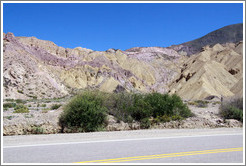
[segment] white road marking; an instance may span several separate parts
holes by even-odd
[[[154,137],[146,138],[139,138],[127,139],[123,139],[105,140],[91,141],[73,142],[56,143],[42,144],[38,144],[26,145],[8,146],[3,147],[4,149],[11,148],[16,148],[29,147],[42,146],[46,146],[63,145],[81,144],[94,143],[101,143],[112,142],[135,141],[154,140],[163,139],[167,139],[184,138],[199,137],[203,137],[220,136],[229,136],[240,135],[244,135],[241,133],[237,133],[239,134],[223,134],[205,135],[200,135],[188,136],[184,136],[166,137],[158,137],[152,138]]]

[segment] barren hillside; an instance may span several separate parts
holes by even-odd
[[[234,24],[226,26],[212,32],[211,32],[204,36],[200,38],[187,42],[183,43],[179,45],[174,45],[169,47],[177,51],[181,54],[187,55],[189,56],[193,54],[195,54],[201,51],[203,47],[209,45],[213,46],[218,43],[221,44],[231,43],[235,43],[239,42],[243,40],[243,25],[242,23],[240,24]]]
[[[150,93],[148,92],[173,93],[178,93],[183,99],[203,99],[212,96],[218,97],[225,96],[243,95],[243,44],[240,40],[242,36],[240,24],[221,29],[210,34],[221,34],[218,32],[223,32],[223,39],[218,39],[212,42],[202,42],[201,50],[190,56],[186,56],[176,47],[162,48],[164,47],[136,47],[123,51],[121,50],[109,49],[105,51],[95,51],[85,48],[79,47],[72,49],[60,47],[50,41],[40,40],[34,37],[16,37],[11,33],[4,34],[3,39],[3,79],[4,87],[3,91],[5,99],[9,98],[13,99],[46,98],[60,97],[71,94],[72,92],[83,89],[97,89],[108,92],[117,92],[122,91]],[[219,45],[221,40],[225,40],[229,41]],[[225,36],[231,33],[236,35]]]
[[[204,99],[212,96],[220,98],[222,96],[227,97],[237,95],[242,96],[243,86],[243,57],[237,49],[242,47],[242,42],[235,44],[223,45],[217,44],[212,47],[205,47],[203,51],[197,54],[193,55],[184,62],[182,67],[181,72],[173,81],[170,85],[170,92],[179,94],[181,96],[185,99]]]

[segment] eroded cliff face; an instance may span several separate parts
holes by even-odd
[[[167,85],[179,72],[178,63],[182,57],[175,51],[170,49],[153,47],[151,48],[141,48],[135,51],[125,51],[110,49],[106,51],[102,52],[79,47],[72,49],[67,49],[57,46],[53,42],[40,40],[34,37],[16,37],[11,33],[7,33],[4,37],[4,52],[3,56],[4,68],[3,72],[4,84],[4,98],[30,98],[34,97],[41,98],[47,98],[60,97],[68,94],[75,89],[99,89],[106,92],[125,91],[130,91],[151,92],[155,91],[163,93],[168,91]]]
[[[232,43],[228,43],[224,45],[217,44],[212,47],[208,46],[203,48],[201,52],[193,55],[184,62],[182,66],[181,73],[171,82],[170,86],[170,93],[177,93],[185,99],[202,99],[210,97],[208,96],[222,97],[220,96],[228,97],[235,96],[233,95],[243,96],[243,63],[242,46],[242,42],[234,44]]]
[[[242,42],[235,43],[217,44],[211,47],[205,46],[200,52],[190,56],[185,56],[171,48],[151,47],[136,47],[124,51],[120,50],[110,49],[106,51],[95,51],[88,49],[79,47],[72,49],[60,47],[50,41],[40,40],[34,37],[16,37],[11,32],[3,35],[3,78],[4,88],[3,90],[4,98],[22,99],[35,98],[49,98],[60,97],[71,94],[72,91],[83,89],[97,89],[110,93],[123,91],[148,93],[153,92],[168,93],[176,93],[185,99],[203,99],[209,96],[227,96],[242,95],[243,79],[243,50]]]

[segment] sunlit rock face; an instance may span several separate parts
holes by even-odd
[[[243,95],[243,45],[242,41],[230,41],[222,43],[216,43],[208,44],[193,54],[182,50],[183,44],[166,48],[160,47],[136,47],[124,50],[109,49],[105,51],[94,51],[86,48],[78,47],[73,49],[60,47],[50,41],[40,40],[34,37],[16,37],[11,32],[3,35],[3,90],[4,98],[22,99],[37,98],[54,98],[68,95],[77,90],[90,89],[96,89],[111,93],[115,93],[123,91],[149,93],[153,92],[168,93],[176,93],[185,99],[202,99],[211,96],[226,96]]]

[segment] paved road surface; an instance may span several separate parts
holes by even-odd
[[[41,135],[17,136],[12,136],[4,137],[3,142],[3,163],[75,163],[80,162],[97,163],[95,162],[104,163],[243,163],[243,131],[241,128],[237,129],[229,129],[223,128],[221,129],[175,129],[153,130],[128,131],[116,132],[105,132],[91,133],[69,134]]]

